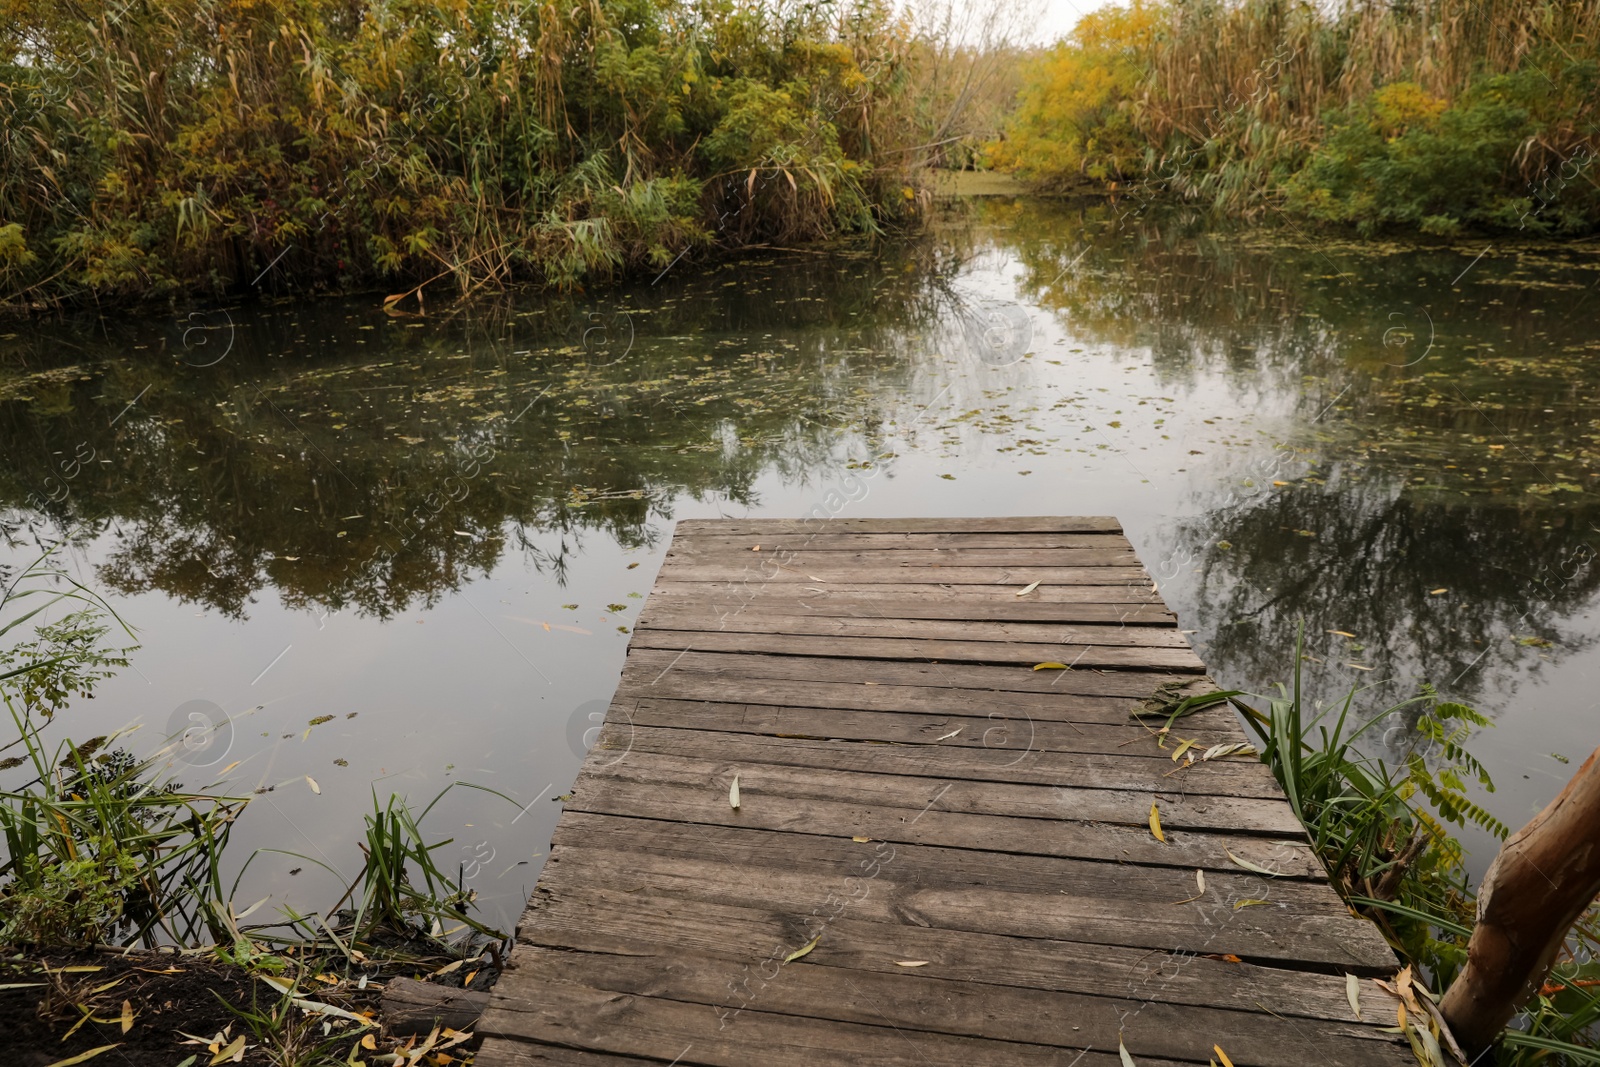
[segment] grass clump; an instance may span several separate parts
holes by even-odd
[[[456,782],[415,813],[403,797],[372,798],[359,871],[333,907],[247,925],[231,901],[260,850],[224,885],[229,835],[251,799],[227,795],[220,782],[189,789],[159,772],[181,737],[144,759],[116,746],[118,735],[51,742],[44,737],[70,699],[86,699],[134,650],[105,645],[120,622],[103,600],[42,560],[19,575],[0,598],[0,610],[15,609],[0,638],[34,622],[31,636],[0,651],[0,693],[16,730],[2,768],[7,783],[0,793],[0,945],[8,947],[0,991],[46,990],[22,1005],[14,1036],[23,1048],[60,1040],[63,1054],[121,1042],[137,1020],[204,1048],[196,1062],[223,1062],[248,1045],[253,1061],[295,1067],[403,1060],[451,1062],[471,1034],[435,1034],[422,1044],[383,1031],[376,980],[436,975],[445,983],[487,985],[501,970],[507,936],[473,917],[475,897],[461,870],[446,871],[437,857],[450,840],[428,840],[423,821]],[[108,982],[99,973],[110,958],[124,977]],[[70,608],[59,620],[40,622],[50,608]],[[221,1022],[212,989],[226,994]],[[172,974],[170,990],[146,976]],[[181,1062],[187,1050],[174,1044],[169,1062]],[[335,873],[323,860],[285,852]],[[0,1036],[1,1057],[13,1038]]]

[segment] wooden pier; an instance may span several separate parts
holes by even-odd
[[[1416,1060],[1395,1035],[1396,1002],[1367,978],[1393,974],[1396,960],[1376,928],[1340,903],[1271,774],[1250,755],[1198,760],[1213,745],[1246,740],[1231,710],[1220,706],[1181,720],[1165,740],[1129,713],[1157,691],[1205,692],[1212,683],[1113,518],[682,521],[639,621],[605,728],[578,776],[509,963],[481,1023],[480,1067],[664,1064],[751,1067],[872,1064],[911,1067],[1121,1067],[1119,1040],[1139,1067],[1220,1062],[1216,1046],[1238,1067],[1398,1067]],[[1349,974],[1360,976],[1359,1019],[1346,993]]]

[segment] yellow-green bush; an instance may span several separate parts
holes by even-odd
[[[1467,227],[1570,235],[1600,228],[1600,0],[1520,0],[1487,6],[1472,0],[1421,0],[1407,5],[1320,5],[1301,0],[1134,0],[1093,14],[1031,66],[1006,138],[990,147],[992,161],[1043,183],[1140,178],[1164,193],[1248,215],[1280,206],[1310,218],[1372,230],[1396,226],[1449,235]]]

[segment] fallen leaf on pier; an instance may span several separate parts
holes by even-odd
[[[964,729],[964,726],[958,726],[956,729],[935,739],[937,741],[941,741],[955,737],[958,734]]]
[[[1224,852],[1233,863],[1246,870],[1272,877],[1282,877],[1281,873],[1258,865],[1246,860],[1241,859],[1233,854],[1225,847]]]
[[[1210,746],[1200,758],[1201,762],[1232,755],[1258,755],[1257,750],[1247,742],[1239,742],[1237,743],[1222,743]]]
[[[736,774],[733,779],[729,794],[729,801],[732,809],[737,810],[740,808],[740,797],[739,776]]]
[[[313,793],[320,795],[320,785],[310,776],[306,774],[305,778]]]
[[[1016,593],[1015,595],[1019,597],[1027,595],[1037,589],[1040,584],[1040,581],[1034,581]]]
[[[1176,762],[1183,756],[1186,751],[1197,743],[1197,739],[1185,739],[1181,743],[1174,751],[1171,755],[1172,761]]]
[[[1359,979],[1354,974],[1346,974],[1346,989],[1347,997],[1353,1012],[1358,1020],[1362,1019],[1359,998]]]
[[[1124,1045],[1121,1034],[1119,1032],[1119,1054],[1123,1067],[1137,1067],[1134,1061]]]
[[[1235,1067],[1231,1060],[1219,1045],[1214,1044],[1212,1048],[1221,1062],[1222,1067]]]
[[[1244,898],[1235,902],[1233,906],[1234,910],[1239,910],[1246,907],[1265,905],[1270,904],[1268,900],[1253,898]]]
[[[1153,836],[1160,842],[1165,843],[1165,838],[1162,829],[1159,817],[1158,805],[1153,803],[1151,807],[1149,818],[1149,825]]]
[[[819,933],[817,936],[800,948],[788,954],[784,959],[784,963],[792,962],[810,953],[817,945],[820,941],[822,935]]]
[[[1034,665],[1032,670],[1037,671],[1047,669],[1053,669],[1066,670],[1070,669],[1066,664],[1052,661],[1048,661]]]
[[[909,960],[905,961],[897,961],[895,965],[903,967],[913,968],[927,965],[931,961],[921,960]]]

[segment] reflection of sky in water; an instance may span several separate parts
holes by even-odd
[[[673,518],[801,514],[832,498],[847,516],[1116,514],[1221,683],[1259,689],[1291,670],[1295,617],[1306,615],[1309,681],[1330,699],[1352,683],[1379,685],[1368,703],[1409,695],[1424,678],[1477,703],[1501,723],[1472,744],[1502,786],[1489,806],[1517,825],[1558,788],[1595,738],[1593,568],[1579,555],[1594,526],[1585,440],[1598,374],[1570,359],[1545,376],[1503,361],[1533,350],[1541,315],[1568,332],[1548,351],[1585,352],[1600,331],[1574,314],[1583,272],[1564,262],[1482,262],[1480,287],[1448,285],[1475,250],[1338,249],[1327,255],[1152,228],[1084,227],[1067,209],[992,205],[931,241],[833,265],[805,259],[736,265],[630,290],[597,313],[532,308],[488,322],[389,321],[363,307],[327,305],[301,323],[237,315],[241,347],[211,380],[168,378],[140,406],[152,416],[136,442],[120,438],[106,479],[74,483],[71,502],[109,524],[71,550],[74,570],[100,587],[95,568],[113,560],[123,593],[112,598],[144,643],[131,669],[62,719],[79,738],[135,721],[153,735],[186,700],[211,700],[239,717],[228,756],[178,775],[189,786],[237,759],[230,781],[262,792],[237,830],[238,845],[300,851],[349,874],[369,792],[405,791],[419,807],[454,779],[501,791],[513,801],[457,789],[429,817],[446,869],[463,863],[491,922],[513,922],[578,765],[589,714],[614,688],[631,622],[650,587]],[[0,426],[22,468],[72,450],[101,411],[92,398],[137,394],[139,375],[116,363],[84,389],[37,383]],[[372,558],[358,520],[397,499],[430,563],[408,578],[408,603],[387,622],[361,611],[346,557]],[[323,907],[345,888],[313,864],[271,855],[254,866],[242,902],[270,891]],[[192,555],[218,575],[244,558],[234,590],[255,593],[236,618],[183,563]],[[69,336],[86,360],[148,342],[136,325],[109,343]],[[425,505],[415,495],[454,471],[460,508]],[[495,460],[462,475],[461,448],[487,440]],[[0,490],[17,502],[42,483],[25,469]],[[132,513],[141,499],[170,500],[180,518]],[[548,323],[566,313],[565,350],[550,352]],[[549,385],[554,391],[513,426],[507,420]],[[1545,468],[1561,492],[1525,492]],[[873,456],[875,476],[835,494]],[[1481,871],[1488,842],[1469,834]]]

